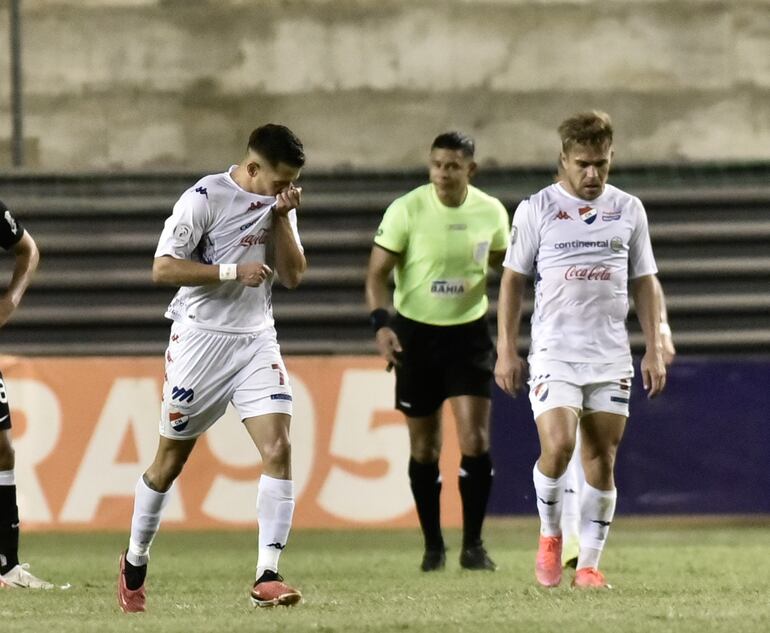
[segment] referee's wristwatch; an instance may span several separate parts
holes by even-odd
[[[370,324],[375,334],[382,328],[389,326],[390,320],[389,312],[383,308],[377,308],[370,313],[369,318]]]

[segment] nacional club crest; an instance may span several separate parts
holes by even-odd
[[[593,223],[597,216],[597,210],[589,206],[578,208],[580,217],[585,223],[589,225]]]

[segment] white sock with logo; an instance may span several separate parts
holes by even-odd
[[[533,471],[533,479],[537,500],[537,507],[541,522],[540,534],[544,536],[561,536],[562,532],[560,525],[565,478],[565,474],[556,479],[545,476],[541,473],[536,462]]]
[[[562,501],[562,511],[561,522],[562,534],[566,542],[571,539],[579,540],[580,530],[580,510],[581,498],[580,493],[582,486],[582,466],[580,462],[580,451],[577,443],[574,452],[564,476],[562,478],[564,489],[564,493]]]
[[[581,497],[581,525],[580,546],[577,569],[589,567],[597,569],[599,564],[599,560],[606,541],[615,510],[617,497],[617,490],[601,491],[584,482]]]
[[[287,542],[291,526],[295,504],[293,481],[274,478],[263,474],[260,479],[257,496],[258,540],[258,557],[256,575],[257,580],[267,569],[277,572],[279,557]]]
[[[155,491],[148,487],[142,475],[137,483],[135,493],[134,509],[132,519],[131,532],[126,560],[132,565],[139,566],[147,564],[149,559],[149,550],[160,524],[162,511],[170,500],[173,486],[167,491],[163,493]]]

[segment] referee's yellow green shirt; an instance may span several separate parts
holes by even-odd
[[[374,238],[375,245],[402,256],[395,269],[394,306],[399,313],[413,320],[434,325],[457,325],[477,320],[486,314],[488,306],[486,290],[489,252],[506,250],[509,233],[509,222],[506,210],[500,201],[470,185],[463,205],[449,208],[440,202],[432,183],[417,188],[394,201],[386,211]]]

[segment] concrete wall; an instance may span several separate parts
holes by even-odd
[[[304,139],[313,168],[390,168],[422,165],[431,137],[448,128],[461,128],[477,137],[481,162],[508,165],[554,162],[557,151],[556,124],[569,113],[586,108],[606,109],[617,126],[617,159],[624,162],[770,159],[770,0],[314,0],[210,1],[154,0],[24,0],[23,5],[26,133],[31,151],[29,166],[49,170],[179,168],[214,169],[238,159],[249,131],[260,122],[281,121],[293,128]],[[7,145],[10,129],[7,45],[0,45],[0,161],[8,161]],[[0,4],[0,42],[7,42],[6,2]]]

